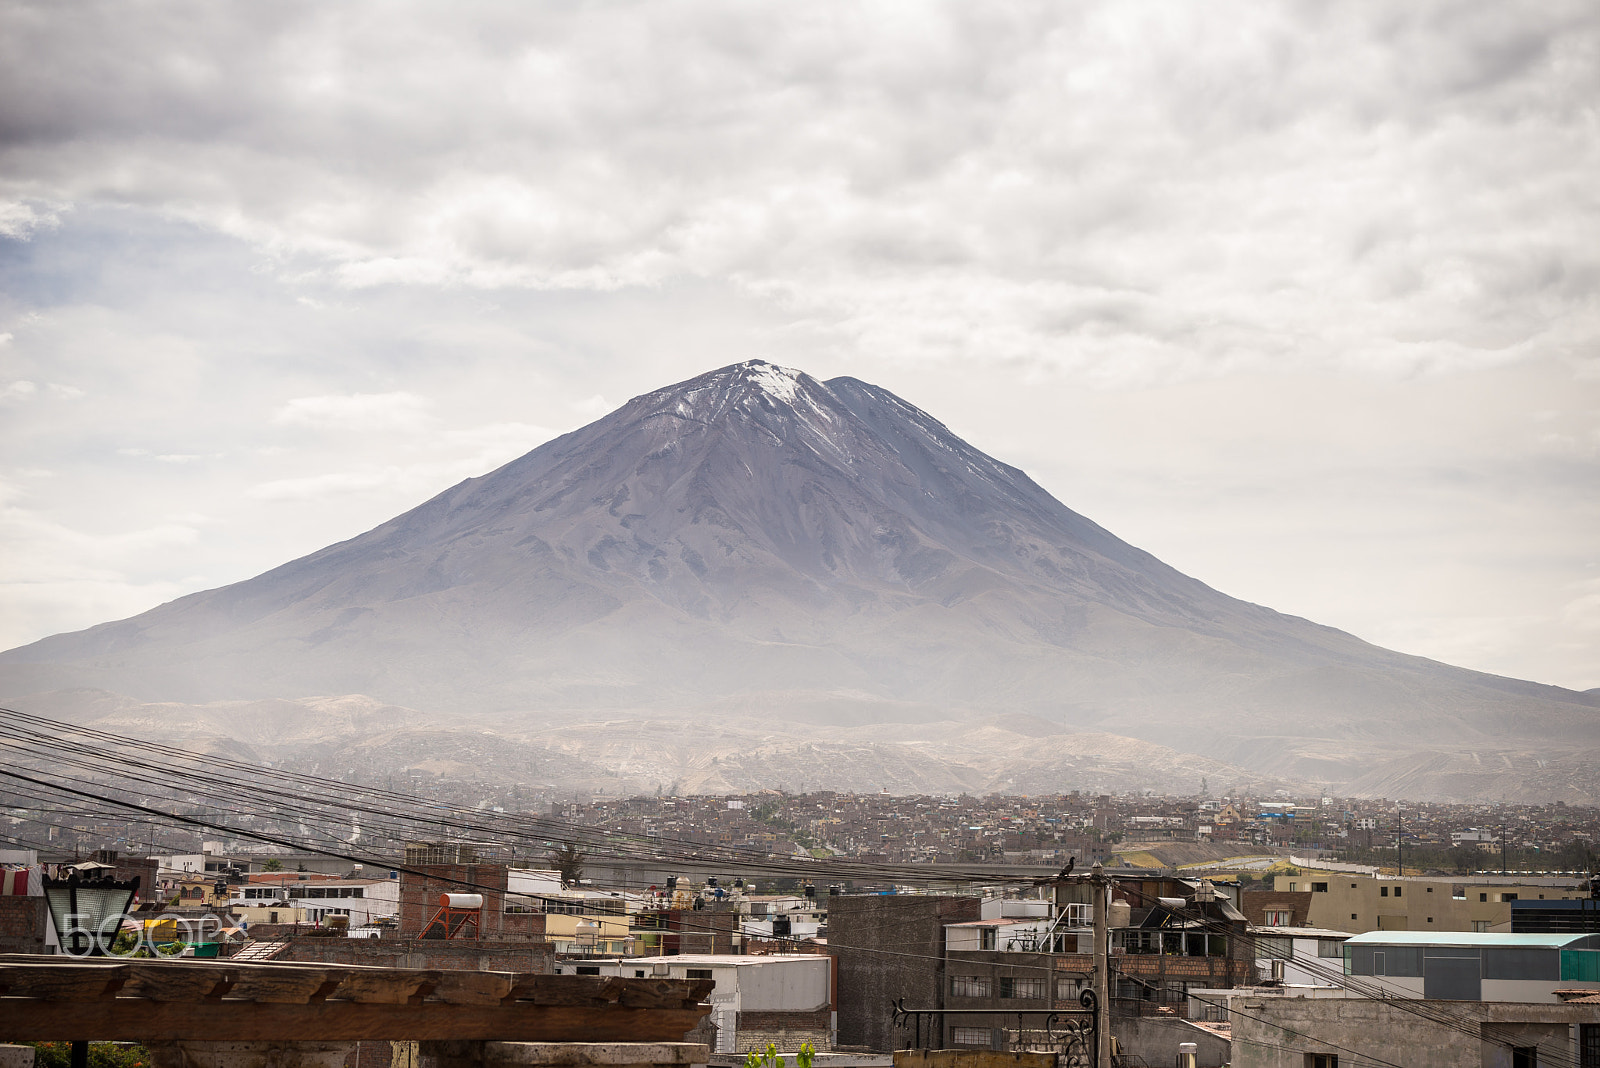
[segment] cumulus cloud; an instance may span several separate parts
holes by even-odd
[[[175,563],[124,569],[128,589],[164,589],[152,575],[240,577],[369,527],[460,478],[481,473],[634,393],[749,355],[876,381],[925,406],[1001,458],[1026,465],[1070,504],[1222,588],[1422,652],[1560,682],[1593,673],[1586,650],[1540,656],[1587,638],[1588,594],[1571,587],[1600,538],[1589,500],[1600,454],[1600,278],[1592,104],[1600,95],[1600,9],[1582,0],[1316,4],[1003,1],[979,5],[681,3],[582,5],[207,4],[194,0],[61,5],[0,0],[0,440],[9,463],[59,473],[36,511],[69,531],[119,518],[128,531],[157,529],[201,499],[222,518]],[[94,467],[132,446],[141,462]],[[1360,545],[1359,567],[1328,565]]]
[[[385,5],[275,5],[269,13],[178,2],[133,8],[105,3],[88,19],[27,5],[13,9],[0,77],[1,191],[16,199],[150,204],[254,241],[292,270],[319,272],[350,287],[471,285],[609,289],[692,276],[733,280],[828,322],[851,344],[904,358],[1023,360],[1135,382],[1295,360],[1405,374],[1513,360],[1553,350],[1591,359],[1599,329],[1590,295],[1600,275],[1589,186],[1600,160],[1587,115],[1600,86],[1600,13],[1580,0],[1511,5],[1186,5],[1143,1],[1066,6],[1022,1],[976,7],[694,4],[392,10]]]

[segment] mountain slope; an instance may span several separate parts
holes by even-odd
[[[1293,776],[1306,738],[1336,739],[1356,750],[1445,738],[1453,744],[1600,744],[1595,696],[1475,673],[1379,649],[1341,632],[1227,597],[1118,539],[891,393],[849,377],[828,382],[754,360],[655,391],[482,477],[468,480],[367,533],[230,587],[194,594],[135,617],[0,653],[0,692],[8,694],[96,686],[150,701],[207,701],[363,693],[397,704],[458,714],[491,712],[526,726],[592,711],[691,709],[734,718],[779,709],[792,720],[820,725],[977,719],[1000,712],[1028,712],[1074,729],[1111,731]]]

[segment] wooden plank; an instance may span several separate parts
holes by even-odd
[[[130,966],[125,964],[36,964],[9,964],[0,971],[0,989],[8,996],[81,1001],[113,996],[130,977]],[[39,956],[35,961],[49,960]]]
[[[602,1006],[615,1003],[624,987],[615,979],[596,976],[536,975],[524,977],[516,986],[522,1000],[542,1006]]]
[[[240,969],[238,979],[228,994],[228,1000],[240,999],[268,1003],[303,1004],[324,999],[336,989],[345,976],[345,969],[329,967],[296,965],[276,965],[264,963]]]
[[[335,1000],[348,1000],[362,1003],[383,1004],[408,1004],[427,996],[438,982],[442,973],[434,970],[370,969],[352,969],[329,998]]]
[[[311,1004],[223,1001],[180,1003],[131,998],[109,998],[96,1001],[65,1001],[0,997],[0,1033],[15,1041],[264,1041],[447,1040],[677,1042],[710,1010],[704,1005],[686,1009],[645,1009],[610,1006],[535,1006],[523,1001],[507,1005],[465,1005],[431,1002],[415,1005],[370,1004],[333,1000]]]
[[[715,985],[714,980],[680,980],[635,978],[625,980],[618,1001],[620,1005],[635,1008],[658,1008],[669,1009],[688,1008],[698,1004],[710,994]]]
[[[428,1000],[459,1004],[482,1005],[499,1005],[517,985],[519,977],[512,973],[453,971],[441,971]]]
[[[189,967],[175,966],[130,966],[128,981],[119,992],[119,996],[143,998],[159,1001],[201,1001],[218,999],[227,994],[238,980],[237,970],[217,966]]]

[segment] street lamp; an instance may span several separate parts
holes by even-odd
[[[140,879],[116,880],[107,875],[96,878],[86,878],[75,872],[66,879],[44,878],[44,892],[64,952],[75,957],[109,955],[121,926],[121,921],[139,887]],[[88,1068],[88,1042],[80,1040],[71,1043],[70,1068]],[[116,926],[109,933],[104,929],[114,921]]]
[[[117,880],[107,876],[91,879],[75,873],[66,879],[44,878],[44,892],[64,953],[76,957],[109,955],[121,926],[121,921],[139,887],[140,879]],[[109,932],[105,929],[114,919],[117,923]]]

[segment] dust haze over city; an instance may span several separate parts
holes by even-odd
[[[824,789],[912,794],[1211,792],[1592,804],[1600,786],[1600,247],[1594,240],[1598,18],[1590,5],[992,5],[961,7],[687,5],[238,8],[0,5],[0,687],[4,707],[248,759],[497,785],[536,780],[543,797]],[[492,751],[450,761],[438,754],[491,735]]]

